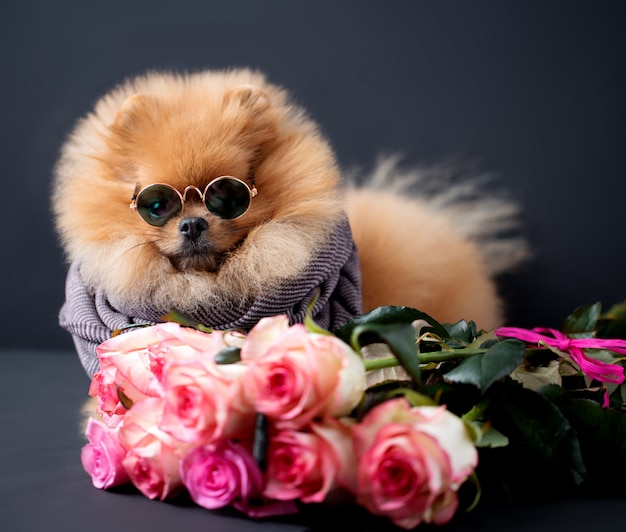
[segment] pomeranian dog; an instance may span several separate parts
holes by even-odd
[[[526,252],[519,239],[496,237],[498,231],[512,229],[517,222],[516,206],[505,199],[475,197],[476,187],[467,183],[446,186],[444,171],[401,172],[393,159],[382,160],[370,178],[343,178],[330,145],[304,110],[293,103],[284,89],[267,81],[262,74],[245,68],[188,74],[150,73],[125,82],[97,101],[93,111],[79,121],[64,145],[55,172],[53,204],[57,229],[70,265],[61,323],[72,335],[88,374],[97,370],[95,346],[108,338],[114,329],[137,322],[156,322],[173,308],[215,329],[249,328],[264,315],[287,313],[292,322],[303,321],[307,306],[314,300],[313,316],[323,327],[334,328],[349,318],[383,305],[401,305],[420,309],[443,323],[469,318],[486,330],[503,323],[503,305],[494,279],[497,274],[516,265]],[[437,194],[409,194],[409,190],[439,183]]]

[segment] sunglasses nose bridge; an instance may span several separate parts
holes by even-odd
[[[182,201],[185,202],[187,198],[187,194],[189,190],[191,190],[196,191],[200,199],[204,199],[204,193],[197,187],[192,185],[188,185],[184,190],[182,194]]]

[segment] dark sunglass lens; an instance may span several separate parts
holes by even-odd
[[[234,219],[244,214],[247,210],[250,204],[250,192],[247,186],[242,182],[234,179],[222,178],[210,183],[206,190],[205,201],[207,209],[213,214],[225,219]]]
[[[162,226],[166,224],[168,220],[179,213],[182,209],[182,205],[179,197],[175,190],[163,185],[154,185],[148,187],[141,192],[137,198],[137,209],[141,217],[148,223],[154,226]]]

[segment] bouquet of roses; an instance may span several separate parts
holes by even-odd
[[[600,453],[613,464],[626,464],[626,427],[624,378],[626,311],[620,305],[603,315],[598,304],[578,309],[566,321],[562,330],[504,328],[489,332],[477,331],[473,321],[442,325],[421,311],[404,307],[382,307],[346,323],[331,334],[310,321],[290,326],[285,316],[264,317],[247,335],[236,331],[213,331],[172,312],[162,324],[139,327],[116,335],[98,348],[100,369],[94,376],[88,393],[96,399],[98,419],[89,418],[81,461],[97,489],[132,484],[148,498],[164,500],[185,490],[195,503],[210,510],[229,506],[256,518],[296,513],[302,504],[341,500],[354,503],[407,529],[423,523],[446,524],[461,506],[470,509],[481,495],[482,460],[493,468],[510,462],[511,454],[496,455],[503,448],[578,486],[588,479],[588,459]],[[503,473],[497,476],[502,487],[516,475],[511,466],[511,479]],[[471,487],[471,497],[465,502],[459,490]]]

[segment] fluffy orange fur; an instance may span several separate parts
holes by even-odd
[[[93,111],[79,122],[65,144],[56,171],[53,200],[57,227],[69,261],[81,262],[83,275],[91,287],[103,287],[114,307],[119,303],[168,309],[174,306],[184,312],[210,303],[240,305],[270,290],[279,283],[300,274],[341,216],[348,214],[362,264],[364,309],[386,304],[405,305],[421,309],[443,322],[464,318],[475,320],[480,327],[493,328],[502,322],[501,304],[481,251],[471,240],[461,235],[445,215],[430,208],[426,202],[391,193],[344,187],[334,154],[314,122],[288,98],[286,91],[268,82],[262,74],[244,69],[179,75],[156,72],[127,81],[99,100]],[[194,193],[188,197],[183,213],[163,227],[150,226],[128,207],[135,187],[164,182],[181,191],[191,184],[203,189],[210,180],[223,175],[234,176],[249,183],[254,179],[258,192],[246,214],[237,220],[224,220],[209,214]],[[182,216],[202,216],[208,223],[206,256],[183,254],[178,222]]]
[[[382,305],[405,305],[420,309],[444,323],[452,323],[462,319],[471,319],[486,330],[495,327],[502,322],[502,306],[484,259],[477,245],[461,235],[445,214],[433,210],[426,201],[377,190],[355,189],[346,194],[346,208],[360,256],[363,287],[363,300],[364,312]]]

